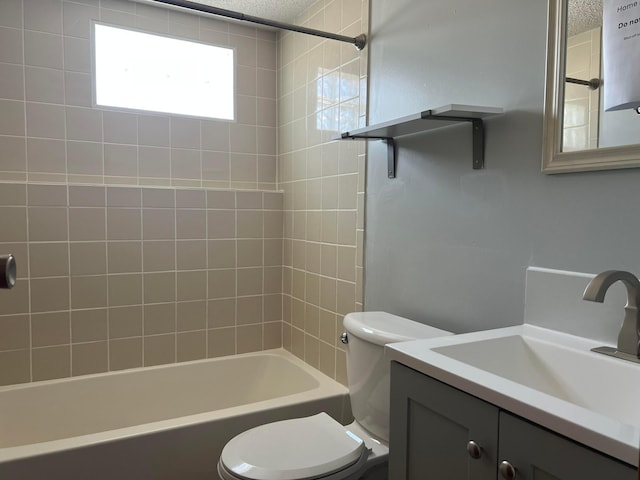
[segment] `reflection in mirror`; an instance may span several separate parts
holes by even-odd
[[[607,87],[614,88],[607,80],[602,66],[604,56],[611,53],[611,48],[603,44],[603,0],[550,0],[550,15],[547,72],[547,89],[545,111],[545,137],[543,170],[547,173],[640,166],[640,115],[632,108],[614,111],[605,111],[604,98]],[[640,19],[640,3],[633,0],[606,0],[631,20],[628,39],[637,30],[640,38],[640,26],[633,25],[633,19]],[[640,58],[640,48],[635,47],[631,60],[637,62]]]
[[[602,0],[569,0],[568,9],[565,74],[566,78],[564,104],[562,152],[598,148],[600,77],[601,28],[602,24]]]
[[[601,0],[568,0],[568,7],[566,58],[565,72],[567,79],[565,90],[565,102],[562,151],[580,150],[640,143],[640,121],[635,111],[630,109],[619,111],[605,112],[600,100],[602,94],[607,87],[606,82],[599,88],[602,79],[601,66],[602,28],[603,5]],[[626,5],[635,2],[620,2]]]

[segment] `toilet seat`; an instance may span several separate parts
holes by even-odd
[[[361,438],[323,412],[314,416],[271,423],[248,430],[233,438],[224,448],[219,463],[219,472],[223,478],[249,480],[285,480],[338,479],[357,471],[365,465],[369,451]]]

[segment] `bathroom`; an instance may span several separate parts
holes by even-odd
[[[541,174],[547,30],[547,2],[445,2],[333,0],[315,2],[295,22],[351,36],[368,31],[370,11],[373,28],[369,47],[360,52],[350,46],[296,34],[273,32],[121,0],[69,1],[1,0],[0,5],[1,64],[0,117],[2,252],[12,252],[18,260],[18,283],[13,290],[0,292],[0,384],[9,385],[283,347],[338,382],[346,383],[345,352],[338,339],[344,314],[359,310],[384,310],[458,333],[522,323],[526,267],[535,266],[592,273],[614,268],[640,273],[640,259],[636,256],[635,189],[640,174],[634,169],[552,175]],[[90,19],[235,46],[238,50],[238,124],[91,109],[89,38]],[[451,103],[501,106],[506,114],[486,121],[485,170],[472,170],[469,157],[470,139],[465,126],[410,139],[400,145],[396,180],[386,178],[384,146],[377,142],[331,142],[334,133]],[[187,230],[203,218],[224,229],[224,218],[235,217],[248,231],[238,239],[211,228],[181,235],[180,229],[165,229],[167,218],[184,217]],[[319,110],[335,123],[322,131],[316,122]],[[326,88],[318,105],[318,86],[340,82],[339,94]],[[109,214],[121,230],[109,232]]]

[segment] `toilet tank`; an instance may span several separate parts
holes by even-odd
[[[448,335],[452,333],[384,312],[357,312],[346,315],[343,324],[347,334],[348,341],[346,348],[348,384],[352,410],[354,417],[359,424],[376,437],[388,443],[389,428],[390,364],[384,354],[384,345],[390,343]]]

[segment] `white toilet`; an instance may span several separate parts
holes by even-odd
[[[326,480],[361,479],[374,480],[387,478],[389,420],[389,363],[384,356],[384,345],[388,343],[447,335],[451,333],[383,312],[360,312],[348,314],[344,320],[345,333],[341,339],[346,345],[348,384],[352,410],[355,421],[345,427],[325,413],[307,417],[270,423],[243,432],[228,442],[222,452],[218,465],[218,473],[223,480],[302,480],[321,479]]]

